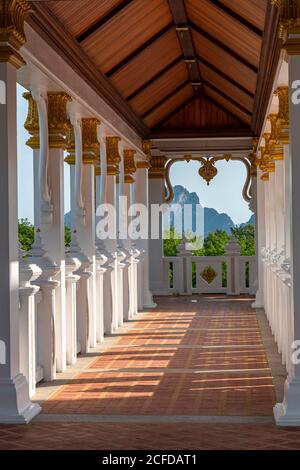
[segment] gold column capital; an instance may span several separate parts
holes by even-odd
[[[272,161],[274,161],[283,160],[284,156],[284,152],[282,143],[280,141],[280,131],[278,113],[272,113],[268,115],[268,119],[271,125],[270,148],[270,154]]]
[[[283,144],[289,144],[289,90],[288,86],[281,86],[276,89],[275,94],[278,98],[279,102],[278,122],[279,130],[279,141]]]
[[[40,149],[39,124],[39,119],[37,106],[36,102],[33,98],[31,92],[25,92],[22,97],[28,101],[28,112],[26,120],[24,124],[24,128],[30,133],[30,137],[26,143],[30,148],[35,149]]]
[[[116,136],[107,136],[106,139],[106,144],[107,166],[107,175],[111,175],[115,176],[119,174],[119,163],[121,162],[121,158],[119,154],[119,143],[121,139],[120,137]]]
[[[67,93],[63,92],[48,92],[48,116],[49,138],[49,148],[58,148],[65,149],[67,144],[67,140],[66,139],[69,132],[70,127],[70,123],[68,118],[67,109],[67,103],[72,101],[72,99]]]
[[[97,135],[97,128],[100,122],[97,118],[82,118],[82,131],[83,153],[83,164],[89,164],[100,165],[100,146]]]
[[[71,126],[71,122],[66,136],[66,144],[67,156],[64,161],[70,165],[75,165],[75,140],[74,129],[72,125]]]
[[[132,149],[124,149],[124,165],[125,183],[130,183],[130,184],[135,182],[133,175],[136,171],[135,157],[136,151]]]
[[[0,5],[0,62],[9,62],[17,68],[19,68],[26,63],[18,52],[21,47],[26,43],[26,38],[24,30],[24,24],[26,16],[30,13],[31,9],[29,1],[24,0],[1,0]]]
[[[284,47],[289,55],[299,55],[300,51],[300,37],[296,36],[300,34],[300,4],[299,0],[271,0],[271,4],[277,6],[279,10],[280,19],[279,26],[279,34],[280,38],[284,41]]]
[[[149,170],[149,178],[153,179],[158,178],[158,179],[166,177],[165,176],[165,172],[166,172],[165,168],[165,164],[167,160],[168,159],[164,156],[152,156],[150,162],[151,167]]]
[[[145,155],[146,155],[146,159],[145,160],[141,160],[136,162],[136,167],[139,169],[149,169],[151,166],[150,162],[151,160],[151,151],[153,147],[153,145],[152,141],[148,139],[144,139],[143,141],[142,139],[142,149]]]

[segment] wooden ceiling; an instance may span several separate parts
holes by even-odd
[[[206,130],[233,136],[242,132],[246,135],[256,135],[260,130],[279,56],[281,44],[277,38],[278,11],[269,0],[52,0],[33,3],[34,9],[32,24],[37,26],[41,12],[47,20],[48,29],[55,24],[55,29],[61,28],[61,39],[65,33],[66,41],[73,40],[72,51],[75,46],[85,53],[86,61],[94,66],[106,87],[119,99],[123,115],[130,115],[130,122],[144,137],[178,135],[204,135]]]

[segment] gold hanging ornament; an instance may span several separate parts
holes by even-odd
[[[208,186],[210,185],[210,183],[215,177],[218,173],[218,171],[216,167],[215,168],[215,163],[208,158],[207,158],[205,162],[201,162],[202,164],[201,168],[199,170],[199,175],[206,181]]]

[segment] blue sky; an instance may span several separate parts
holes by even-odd
[[[218,162],[217,166],[219,173],[208,187],[206,183],[198,174],[200,164],[196,162],[184,163],[177,163],[173,165],[170,176],[173,185],[180,184],[184,186],[191,192],[197,193],[203,206],[215,208],[219,212],[226,212],[232,219],[235,224],[239,224],[248,221],[251,216],[247,203],[242,199],[242,189],[246,176],[246,171],[244,165],[239,162],[227,162]],[[28,133],[24,128],[24,124],[27,114],[27,101],[23,99],[22,94],[25,90],[19,85],[17,89],[18,131],[18,190],[19,218],[28,218],[32,223],[34,220],[34,202],[33,179],[33,163],[32,150],[25,145],[28,138]],[[70,211],[70,189],[69,166],[65,163],[65,212]]]

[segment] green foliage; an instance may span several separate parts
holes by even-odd
[[[70,246],[71,242],[71,231],[69,227],[65,226],[65,246],[68,247]]]
[[[219,230],[216,230],[218,231],[209,234],[206,238],[204,242],[204,251],[203,249],[204,254],[201,256],[221,256],[225,254],[225,246],[228,242],[230,238],[227,232]],[[196,256],[199,256],[199,253],[195,253]]]
[[[204,247],[198,250],[193,251],[193,256],[223,256],[225,253],[225,247],[231,237],[224,231],[218,230],[206,236],[204,243]],[[241,256],[255,256],[255,230],[253,225],[247,225],[242,227],[235,227],[232,231],[241,247]],[[164,256],[177,256],[177,246],[181,243],[181,239],[179,239],[179,234],[175,233],[174,227],[171,227],[169,239],[164,239]],[[165,237],[168,235],[166,232]]]
[[[255,254],[255,226],[250,224],[242,227],[237,227],[232,230],[237,240],[241,247],[241,255],[244,256],[254,256]]]
[[[30,250],[32,245],[34,241],[34,226],[30,223],[28,219],[20,219],[19,224],[18,232],[19,236],[19,241],[23,250],[28,251]],[[71,240],[71,230],[67,227],[65,225],[65,244],[66,246],[70,246]]]
[[[182,241],[179,235],[175,230],[174,227],[171,227],[169,232],[167,231],[164,232],[164,238],[163,242],[164,252],[164,256],[177,256],[177,248],[178,246],[181,242]]]
[[[18,235],[19,233],[19,241],[21,245],[21,248],[26,251],[29,251],[33,243],[34,239],[34,228],[32,224],[30,223],[28,219],[21,219],[19,222]]]

